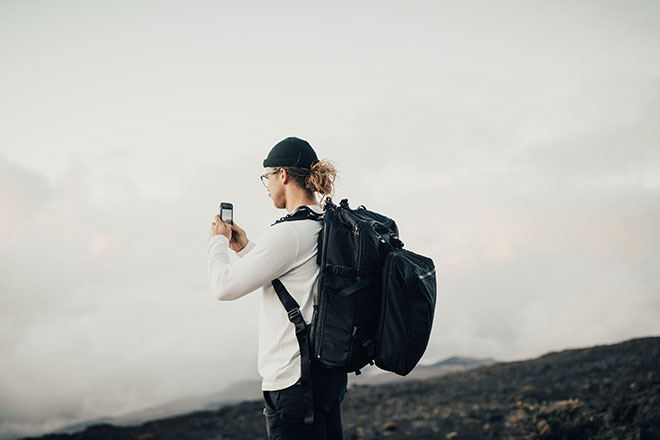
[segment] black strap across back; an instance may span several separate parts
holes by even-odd
[[[294,324],[301,356],[301,382],[304,392],[304,398],[305,416],[304,420],[305,424],[312,424],[314,419],[313,398],[313,393],[311,373],[311,364],[310,349],[309,330],[302,316],[299,305],[296,301],[289,293],[279,279],[276,279],[271,281],[280,301],[286,310],[289,320]],[[272,225],[285,221],[304,220],[308,219],[312,220],[321,221],[324,215],[315,212],[307,206],[302,206],[295,211],[283,217]]]

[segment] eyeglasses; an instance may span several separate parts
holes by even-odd
[[[264,186],[264,187],[268,188],[269,186],[269,176],[276,174],[281,170],[279,169],[278,169],[274,171],[260,176],[261,181]]]

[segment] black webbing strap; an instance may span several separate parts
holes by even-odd
[[[353,331],[352,336],[357,338],[367,353],[369,359],[373,359],[375,355],[375,346],[371,338],[363,334],[363,332],[358,327],[354,327]]]
[[[305,220],[307,219],[319,221],[323,221],[324,214],[317,213],[307,206],[301,206],[295,211],[281,218],[272,224],[273,227],[276,224],[287,221]]]
[[[304,424],[312,424],[314,419],[313,398],[313,393],[311,375],[311,365],[309,335],[309,331],[300,311],[299,305],[286,289],[279,279],[274,279],[272,284],[282,304],[286,310],[289,320],[295,325],[296,335],[300,349],[301,359],[301,381],[304,393],[303,402],[305,409]]]
[[[324,272],[330,273],[337,276],[348,278],[354,278],[357,276],[357,272],[355,268],[346,266],[327,264],[324,268]]]
[[[371,279],[366,279],[350,285],[338,291],[335,295],[343,297],[349,296],[362,289],[368,287],[371,283]]]

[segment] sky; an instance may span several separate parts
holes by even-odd
[[[0,396],[0,437],[36,434],[95,417],[116,416],[191,395],[213,393],[236,381],[256,378],[258,291],[234,302],[217,302],[209,288],[206,263],[209,226],[221,200],[233,202],[235,221],[255,240],[283,212],[275,209],[258,179],[270,147],[289,135],[309,140],[321,158],[332,160],[340,171],[336,197],[395,218],[407,248],[433,258],[437,269],[438,297],[432,336],[423,363],[458,355],[516,361],[567,348],[613,343],[634,337],[660,335],[660,56],[660,4],[654,1],[387,1],[383,2],[67,1],[0,0]]]

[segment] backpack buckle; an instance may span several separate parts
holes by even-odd
[[[404,243],[400,240],[398,236],[393,234],[390,234],[390,242],[393,247],[397,249],[401,249],[404,247]]]
[[[302,316],[299,308],[295,308],[287,312],[288,317],[290,321],[295,323],[299,318],[302,318]]]

